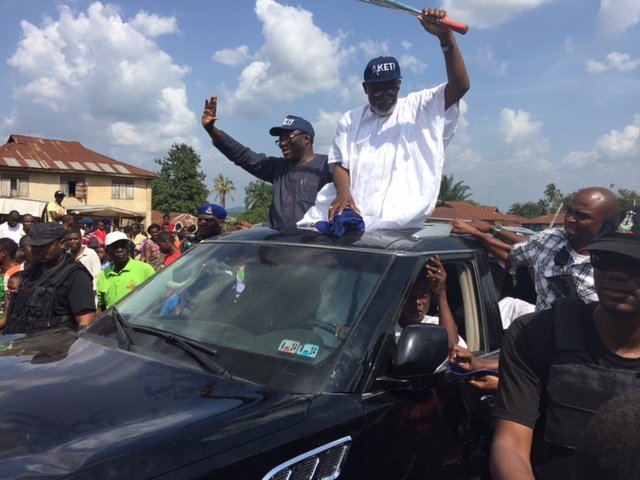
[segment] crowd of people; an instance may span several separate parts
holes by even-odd
[[[445,328],[451,349],[450,363],[467,372],[488,371],[496,374],[470,378],[470,383],[482,393],[496,393],[495,414],[497,419],[490,466],[494,479],[571,478],[640,478],[638,462],[624,462],[624,474],[594,447],[602,430],[602,417],[611,416],[609,400],[639,388],[640,368],[640,213],[619,210],[615,194],[605,188],[591,187],[580,190],[567,205],[564,226],[523,237],[495,225],[458,219],[452,220],[453,233],[474,236],[499,262],[492,267],[505,335],[500,360],[475,357],[460,337],[447,302],[445,265],[436,256],[428,262],[413,288],[397,325],[396,336],[409,324],[436,323]],[[435,208],[447,145],[456,130],[460,100],[470,87],[464,61],[452,32],[437,23],[447,12],[437,9],[424,9],[418,18],[425,31],[438,39],[444,58],[447,82],[399,97],[402,76],[399,62],[393,57],[374,57],[365,67],[362,86],[368,103],[343,114],[327,156],[314,151],[315,132],[311,123],[298,115],[289,115],[269,132],[282,152],[281,158],[252,151],[218,128],[218,97],[206,99],[201,123],[216,148],[233,163],[274,186],[268,225],[276,230],[349,221],[356,216],[360,229],[420,228]],[[136,223],[114,232],[102,219],[83,218],[77,224],[63,206],[64,192],[56,191],[46,210],[46,221],[36,224],[33,217],[12,210],[0,228],[0,261],[4,314],[0,324],[5,334],[24,333],[65,326],[81,328],[159,270],[179,258],[187,247],[223,232],[227,211],[212,203],[199,207],[197,234],[188,236],[165,216],[162,224],[151,224],[145,231]],[[521,264],[532,270],[535,281],[535,306],[506,295],[504,287],[512,269]],[[574,453],[577,458],[588,448],[590,469],[574,469]],[[438,316],[426,315],[432,300],[439,302]],[[606,451],[610,458],[624,458],[609,445]],[[593,415],[602,404],[609,410]]]
[[[23,217],[15,209],[7,215],[7,221],[0,225],[0,232],[5,232],[0,238],[0,304],[1,309],[0,328],[5,334],[30,333],[61,327],[78,328],[90,324],[100,312],[110,307],[158,271],[178,259],[186,249],[203,240],[222,233],[227,211],[218,205],[206,203],[198,208],[197,235],[189,233],[187,229],[176,228],[168,215],[164,215],[162,225],[152,224],[144,235],[140,224],[132,223],[119,230],[107,231],[108,219],[94,220],[90,217],[85,217],[76,222],[72,216],[60,211],[56,221],[34,222],[34,217],[26,213]],[[56,192],[56,207],[61,209],[64,196]],[[47,206],[46,219],[50,219]]]

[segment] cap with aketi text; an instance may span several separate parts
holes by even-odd
[[[393,57],[383,57],[382,56],[370,60],[365,69],[364,74],[364,83],[376,83],[387,82],[400,79],[401,75],[400,67],[397,60]]]

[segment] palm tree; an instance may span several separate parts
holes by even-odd
[[[236,190],[232,180],[227,177],[225,177],[221,174],[218,174],[213,183],[214,187],[212,192],[215,192],[215,197],[216,201],[219,197],[219,202],[222,207],[226,209],[226,198],[228,194],[232,199],[231,192]]]
[[[273,193],[273,186],[269,183],[262,181],[255,181],[250,183],[245,189],[245,207],[247,211],[262,207],[269,206],[271,202]]]
[[[463,181],[454,182],[454,176],[443,174],[442,176],[438,198],[438,203],[450,201],[466,201],[471,195],[469,186],[465,185]]]

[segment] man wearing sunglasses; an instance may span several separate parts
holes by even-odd
[[[587,247],[594,270],[595,288],[600,302],[586,304],[580,299],[567,297],[557,300],[552,308],[516,320],[506,333],[503,341],[500,360],[501,377],[495,409],[497,420],[491,456],[492,479],[540,479],[573,478],[575,447],[584,441],[587,424],[597,409],[612,397],[640,388],[640,210],[619,212],[605,221],[599,234]]]
[[[339,122],[333,144],[329,151],[329,162],[336,164],[333,178],[336,193],[322,192],[317,201],[318,208],[309,211],[304,220],[310,222],[331,219],[348,207],[362,216],[367,230],[390,228],[421,228],[426,218],[434,209],[438,195],[444,160],[444,148],[454,133],[459,113],[458,103],[470,86],[463,58],[451,31],[431,22],[447,17],[444,10],[424,9],[419,20],[423,28],[430,34],[438,38],[447,73],[447,82],[436,87],[414,92],[403,98],[398,98],[402,78],[398,61],[392,57],[380,57],[372,59],[365,68],[363,87],[369,103],[345,113]],[[323,204],[320,197],[330,199]]]
[[[294,227],[308,209],[314,205],[316,195],[324,185],[332,181],[332,176],[327,161],[327,156],[313,153],[313,144],[315,133],[311,123],[299,116],[287,115],[281,125],[271,128],[269,134],[278,138],[275,142],[282,152],[282,157],[275,157],[255,152],[244,146],[214,125],[217,118],[217,96],[206,100],[202,118],[202,125],[212,139],[214,146],[230,160],[259,179],[273,184],[273,194],[269,212],[269,223],[272,228],[279,229]]]

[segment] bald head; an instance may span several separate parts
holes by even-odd
[[[568,241],[577,252],[584,249],[593,239],[599,231],[603,221],[618,210],[618,198],[613,192],[605,188],[599,187],[589,187],[580,190],[571,198],[567,206],[565,216],[565,231]]]
[[[598,204],[603,211],[605,218],[616,213],[619,209],[618,202],[618,198],[616,194],[610,190],[602,187],[589,187],[579,190],[574,196],[574,198],[578,197],[579,195],[587,199],[595,204]]]

